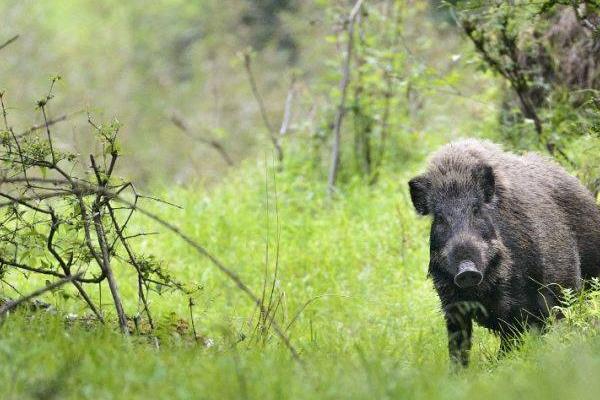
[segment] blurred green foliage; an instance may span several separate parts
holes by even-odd
[[[3,51],[0,69],[1,85],[14,109],[11,114],[14,126],[26,129],[32,121],[32,100],[44,90],[48,73],[60,73],[64,78],[57,91],[53,115],[83,110],[101,113],[108,119],[117,116],[125,124],[123,141],[129,160],[128,174],[139,181],[166,181],[185,182],[191,179],[216,180],[227,168],[214,150],[198,144],[177,130],[169,120],[173,111],[183,115],[196,135],[221,139],[235,160],[239,160],[260,151],[264,130],[237,53],[249,46],[258,47],[262,50],[256,62],[259,83],[273,118],[279,117],[289,82],[285,70],[296,65],[310,74],[322,65],[320,60],[311,57],[311,52],[321,52],[324,43],[317,39],[325,28],[319,19],[321,7],[309,4],[284,7],[255,6],[253,2],[242,0],[216,0],[186,1],[178,0],[109,2],[59,0],[50,2],[8,0],[0,3],[0,13],[5,21],[0,28],[0,38],[20,34],[19,40]],[[265,13],[274,18],[294,41],[295,51],[304,56],[291,64],[286,50],[281,50],[277,37],[254,38],[265,26],[262,16],[252,24],[244,23],[245,14]],[[62,142],[85,154],[93,144],[84,116],[74,116],[71,122],[61,129]],[[291,18],[291,12],[302,13],[302,18]]]
[[[35,116],[31,102],[44,90],[48,73],[60,73],[64,78],[58,86],[49,118],[87,109],[104,120],[117,116],[124,126],[122,139],[127,175],[139,183],[167,182],[218,181],[229,169],[213,148],[197,143],[192,136],[219,140],[235,162],[270,152],[265,128],[239,55],[249,46],[254,48],[253,68],[269,119],[278,129],[284,113],[286,95],[295,79],[291,126],[283,145],[302,158],[307,140],[315,151],[314,164],[326,170],[331,131],[345,39],[343,22],[348,12],[348,3],[334,1],[306,2],[257,2],[245,0],[205,0],[193,2],[177,0],[117,2],[67,1],[40,2],[7,0],[0,5],[0,12],[8,22],[0,27],[0,37],[21,34],[19,40],[1,53],[0,77],[11,107],[10,119],[17,130],[29,128]],[[411,145],[414,138],[442,134],[442,139],[460,135],[458,125],[445,122],[457,118],[467,121],[493,107],[493,85],[484,85],[485,78],[463,70],[472,57],[452,25],[429,19],[428,2],[377,1],[365,7],[358,25],[355,57],[352,61],[351,97],[342,135],[350,142],[343,162],[355,167],[343,171],[348,175],[367,168],[363,160],[352,161],[352,155],[371,143],[373,165],[380,165],[383,157],[397,161],[425,150]],[[64,146],[70,146],[84,155],[94,146],[83,112],[72,116],[55,131]],[[169,119],[174,113],[185,119],[191,135],[182,134]],[[294,56],[280,44],[285,36],[293,40]],[[382,134],[386,134],[388,143],[380,147]],[[478,90],[483,84],[489,91]]]

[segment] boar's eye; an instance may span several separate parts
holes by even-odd
[[[472,207],[472,213],[476,216],[480,216],[481,214],[481,204],[477,203],[475,203]]]

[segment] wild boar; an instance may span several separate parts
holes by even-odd
[[[600,212],[592,195],[579,181],[550,159],[534,153],[519,156],[502,150],[499,146],[487,141],[466,140],[446,145],[431,157],[427,171],[409,181],[411,200],[418,214],[431,216],[429,275],[439,296],[447,325],[450,359],[457,363],[467,366],[471,346],[472,320],[498,334],[501,340],[500,352],[509,350],[523,331],[533,326],[542,328],[552,308],[560,301],[561,288],[580,289],[585,280],[600,275]]]

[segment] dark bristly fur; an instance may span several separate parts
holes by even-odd
[[[466,366],[471,343],[472,320],[498,333],[501,339],[501,352],[508,350],[520,332],[531,326],[542,327],[549,312],[559,299],[561,288],[581,289],[583,280],[600,275],[600,212],[592,195],[572,176],[550,159],[531,153],[520,156],[505,152],[497,145],[487,141],[465,140],[445,146],[431,157],[427,172],[409,181],[411,198],[418,213],[432,216],[429,272],[442,303],[448,331],[450,358]],[[454,280],[462,261],[472,262],[483,278],[480,284],[462,289]]]

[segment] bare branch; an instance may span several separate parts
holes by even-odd
[[[195,135],[193,135],[185,122],[182,117],[173,112],[170,118],[173,124],[183,132],[189,137],[203,144],[207,145],[211,147],[218,152],[223,159],[229,166],[233,166],[233,161],[227,152],[224,147],[220,142],[213,138],[208,139]]]
[[[59,278],[63,278],[66,276],[52,270],[34,267],[14,261],[8,260],[0,256],[0,264],[5,264],[21,270],[38,273],[40,274],[54,276]]]
[[[71,281],[80,277],[80,274],[70,275],[72,276],[65,277],[51,284],[37,290],[29,294],[14,301],[10,301],[4,304],[0,309],[0,321],[3,321],[5,315],[12,310],[17,307],[21,304],[41,295],[47,292],[58,288]]]
[[[51,216],[52,222],[47,240],[47,247],[49,251],[62,268],[66,277],[71,276],[70,266],[70,262],[65,262],[63,259],[54,247],[53,240],[56,232],[59,226],[59,221],[53,211]],[[82,286],[77,280],[73,280],[72,282],[84,300],[96,316],[100,322],[104,323],[104,319],[99,311],[95,306],[92,300]]]
[[[4,129],[9,131],[9,127],[7,117],[7,111],[4,102],[4,94],[6,94],[2,91],[1,93],[0,91],[0,106],[2,113],[4,125]]]
[[[71,117],[78,114],[83,113],[83,111],[77,111],[68,114],[64,114],[58,117],[49,120],[43,123],[33,125],[29,128],[22,132],[17,135],[17,138],[20,138],[38,130],[46,128],[46,126],[51,126],[56,124],[67,120]]]
[[[138,295],[144,307],[144,309],[148,318],[148,321],[152,329],[154,329],[154,325],[153,321],[143,289],[143,284],[142,269],[139,264],[126,238],[123,236],[124,226],[122,228],[119,224],[113,209],[109,202],[107,206],[112,223],[116,230],[116,233],[118,238],[125,249],[129,258],[129,262],[134,266],[137,272],[138,276]]]
[[[295,85],[296,81],[295,76],[293,76],[288,93],[286,97],[284,112],[281,125],[279,132],[279,136],[284,136],[287,134],[289,126],[291,121],[292,113],[292,105],[294,96],[296,89]]]
[[[92,216],[98,244],[101,251],[101,266],[103,271],[106,276],[117,314],[121,331],[125,335],[129,334],[128,330],[127,321],[120,296],[118,285],[113,273],[110,261],[110,256],[107,239],[100,208],[102,202],[103,194],[99,191],[92,207]],[[110,177],[102,178],[93,156],[90,154],[90,159],[94,173],[97,177],[99,187],[104,188],[107,182]]]
[[[264,103],[257,86],[251,66],[251,57],[249,53],[245,51],[244,56],[244,64],[252,92],[258,104],[263,122],[268,132],[276,153],[277,158],[280,163],[283,161],[284,154],[278,137],[275,130],[268,117]]]
[[[20,35],[18,34],[17,34],[2,44],[0,44],[0,50],[4,49],[6,47],[18,39]]]
[[[354,27],[357,16],[362,6],[363,0],[357,0],[349,15],[347,22],[347,40],[346,53],[342,69],[342,78],[340,82],[340,88],[341,96],[334,122],[333,134],[334,138],[332,150],[332,159],[328,176],[328,190],[330,195],[334,192],[340,161],[341,128],[344,115],[346,111],[346,103],[347,91],[350,80],[350,67],[352,56],[354,41]]]

